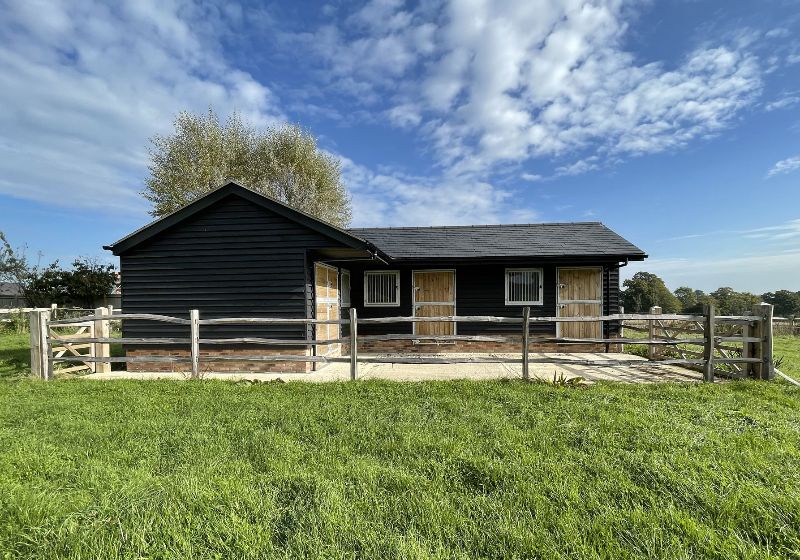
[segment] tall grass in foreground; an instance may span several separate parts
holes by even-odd
[[[487,382],[291,384],[236,384],[221,382],[15,382],[0,383],[0,549],[9,558],[748,558],[800,558],[800,393],[786,384],[745,382],[710,385],[598,385],[583,390],[517,382]]]

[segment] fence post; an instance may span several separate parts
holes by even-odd
[[[530,307],[527,306],[523,308],[523,321],[522,344],[522,372],[523,380],[528,381],[529,379],[529,356],[530,314]]]
[[[619,321],[619,337],[623,339],[625,338],[624,318]],[[620,305],[618,311],[618,315],[625,315],[625,309],[623,305]],[[619,352],[624,354],[625,350],[625,344],[619,344]]]
[[[195,309],[190,310],[190,340],[191,376],[192,379],[199,379],[199,310]]]
[[[716,319],[716,311],[713,304],[707,304],[704,309],[705,321],[704,336],[705,340],[704,353],[704,358],[705,362],[704,367],[703,378],[705,382],[714,382],[714,355]]]
[[[41,317],[39,311],[34,310],[29,312],[30,345],[31,351],[30,357],[31,371],[32,376],[43,378],[42,366],[42,356],[43,352],[40,326]]]
[[[108,309],[104,307],[95,308],[94,335],[95,338],[110,338],[110,321],[102,319],[108,316]],[[101,342],[92,344],[92,355],[97,358],[110,358],[110,344],[107,342]],[[97,373],[110,373],[111,369],[111,365],[109,361],[93,362],[93,371]]]
[[[774,306],[766,303],[759,304],[759,314],[762,318],[761,335],[761,349],[760,356],[762,360],[760,375],[760,379],[765,380],[773,380],[775,375],[775,370],[773,358],[773,326]]]
[[[355,307],[351,306],[349,310],[350,330],[350,379],[353,381],[357,379],[358,359],[358,342],[357,338],[358,334],[357,313]]]
[[[48,342],[50,311],[35,310],[30,312],[31,366],[31,374],[45,380],[49,380],[52,376],[52,363],[49,358],[51,357],[50,346]]]
[[[648,344],[648,359],[652,361],[660,357],[660,352],[658,352],[656,346],[652,344]],[[651,341],[656,339],[656,321],[652,319],[649,322],[649,331],[648,336]],[[659,306],[654,306],[650,308],[649,315],[660,315],[663,309]]]

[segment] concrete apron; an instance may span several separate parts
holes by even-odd
[[[665,365],[655,365],[642,358],[626,354],[604,353],[530,354],[531,359],[551,358],[555,359],[606,360],[640,360],[642,365],[609,366],[569,365],[541,363],[530,363],[530,379],[551,382],[555,379],[569,379],[579,377],[589,383],[600,381],[614,381],[630,383],[681,382],[702,382],[702,374],[679,366]],[[358,363],[358,379],[377,379],[406,382],[466,379],[477,380],[522,379],[522,364],[484,363],[437,364],[386,364]],[[350,377],[350,363],[329,363],[310,373],[225,373],[203,372],[201,378],[229,380],[323,382],[348,381]],[[131,372],[119,371],[103,374],[89,374],[80,378],[95,380],[130,379],[188,379],[188,372]],[[520,354],[425,354],[431,357],[497,357],[520,358]],[[391,354],[370,355],[365,354],[361,357],[399,357]]]

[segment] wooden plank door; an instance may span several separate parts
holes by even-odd
[[[339,289],[338,284],[338,269],[321,263],[315,263],[315,318],[325,320],[338,320],[340,316]],[[315,330],[315,339],[320,340],[328,340],[340,338],[340,332],[339,325],[331,324],[317,324]],[[322,345],[317,346],[317,355],[327,355],[338,352],[341,346],[338,344]]]
[[[427,270],[413,272],[413,290],[414,316],[422,317],[454,316],[456,312],[455,301],[455,270]],[[414,323],[414,333],[418,335],[438,336],[455,335],[456,331],[455,322],[425,322],[421,323]]]
[[[558,316],[565,317],[586,317],[601,316],[603,308],[602,291],[602,268],[559,268],[558,273]],[[573,323],[559,323],[558,336],[569,338],[602,338],[602,322],[575,322]]]

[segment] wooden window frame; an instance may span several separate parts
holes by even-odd
[[[506,268],[504,275],[505,301],[505,306],[543,306],[543,295],[544,279],[543,268],[529,267],[524,268]],[[538,301],[515,301],[509,300],[509,272],[538,272],[539,282],[538,291],[539,297]]]
[[[369,271],[364,271],[364,307],[400,307],[400,296],[401,292],[400,283],[400,270],[371,270]],[[372,275],[394,275],[396,279],[395,282],[395,301],[390,303],[385,303],[381,302],[377,303],[370,303],[368,300],[369,293],[368,282],[368,278]]]

